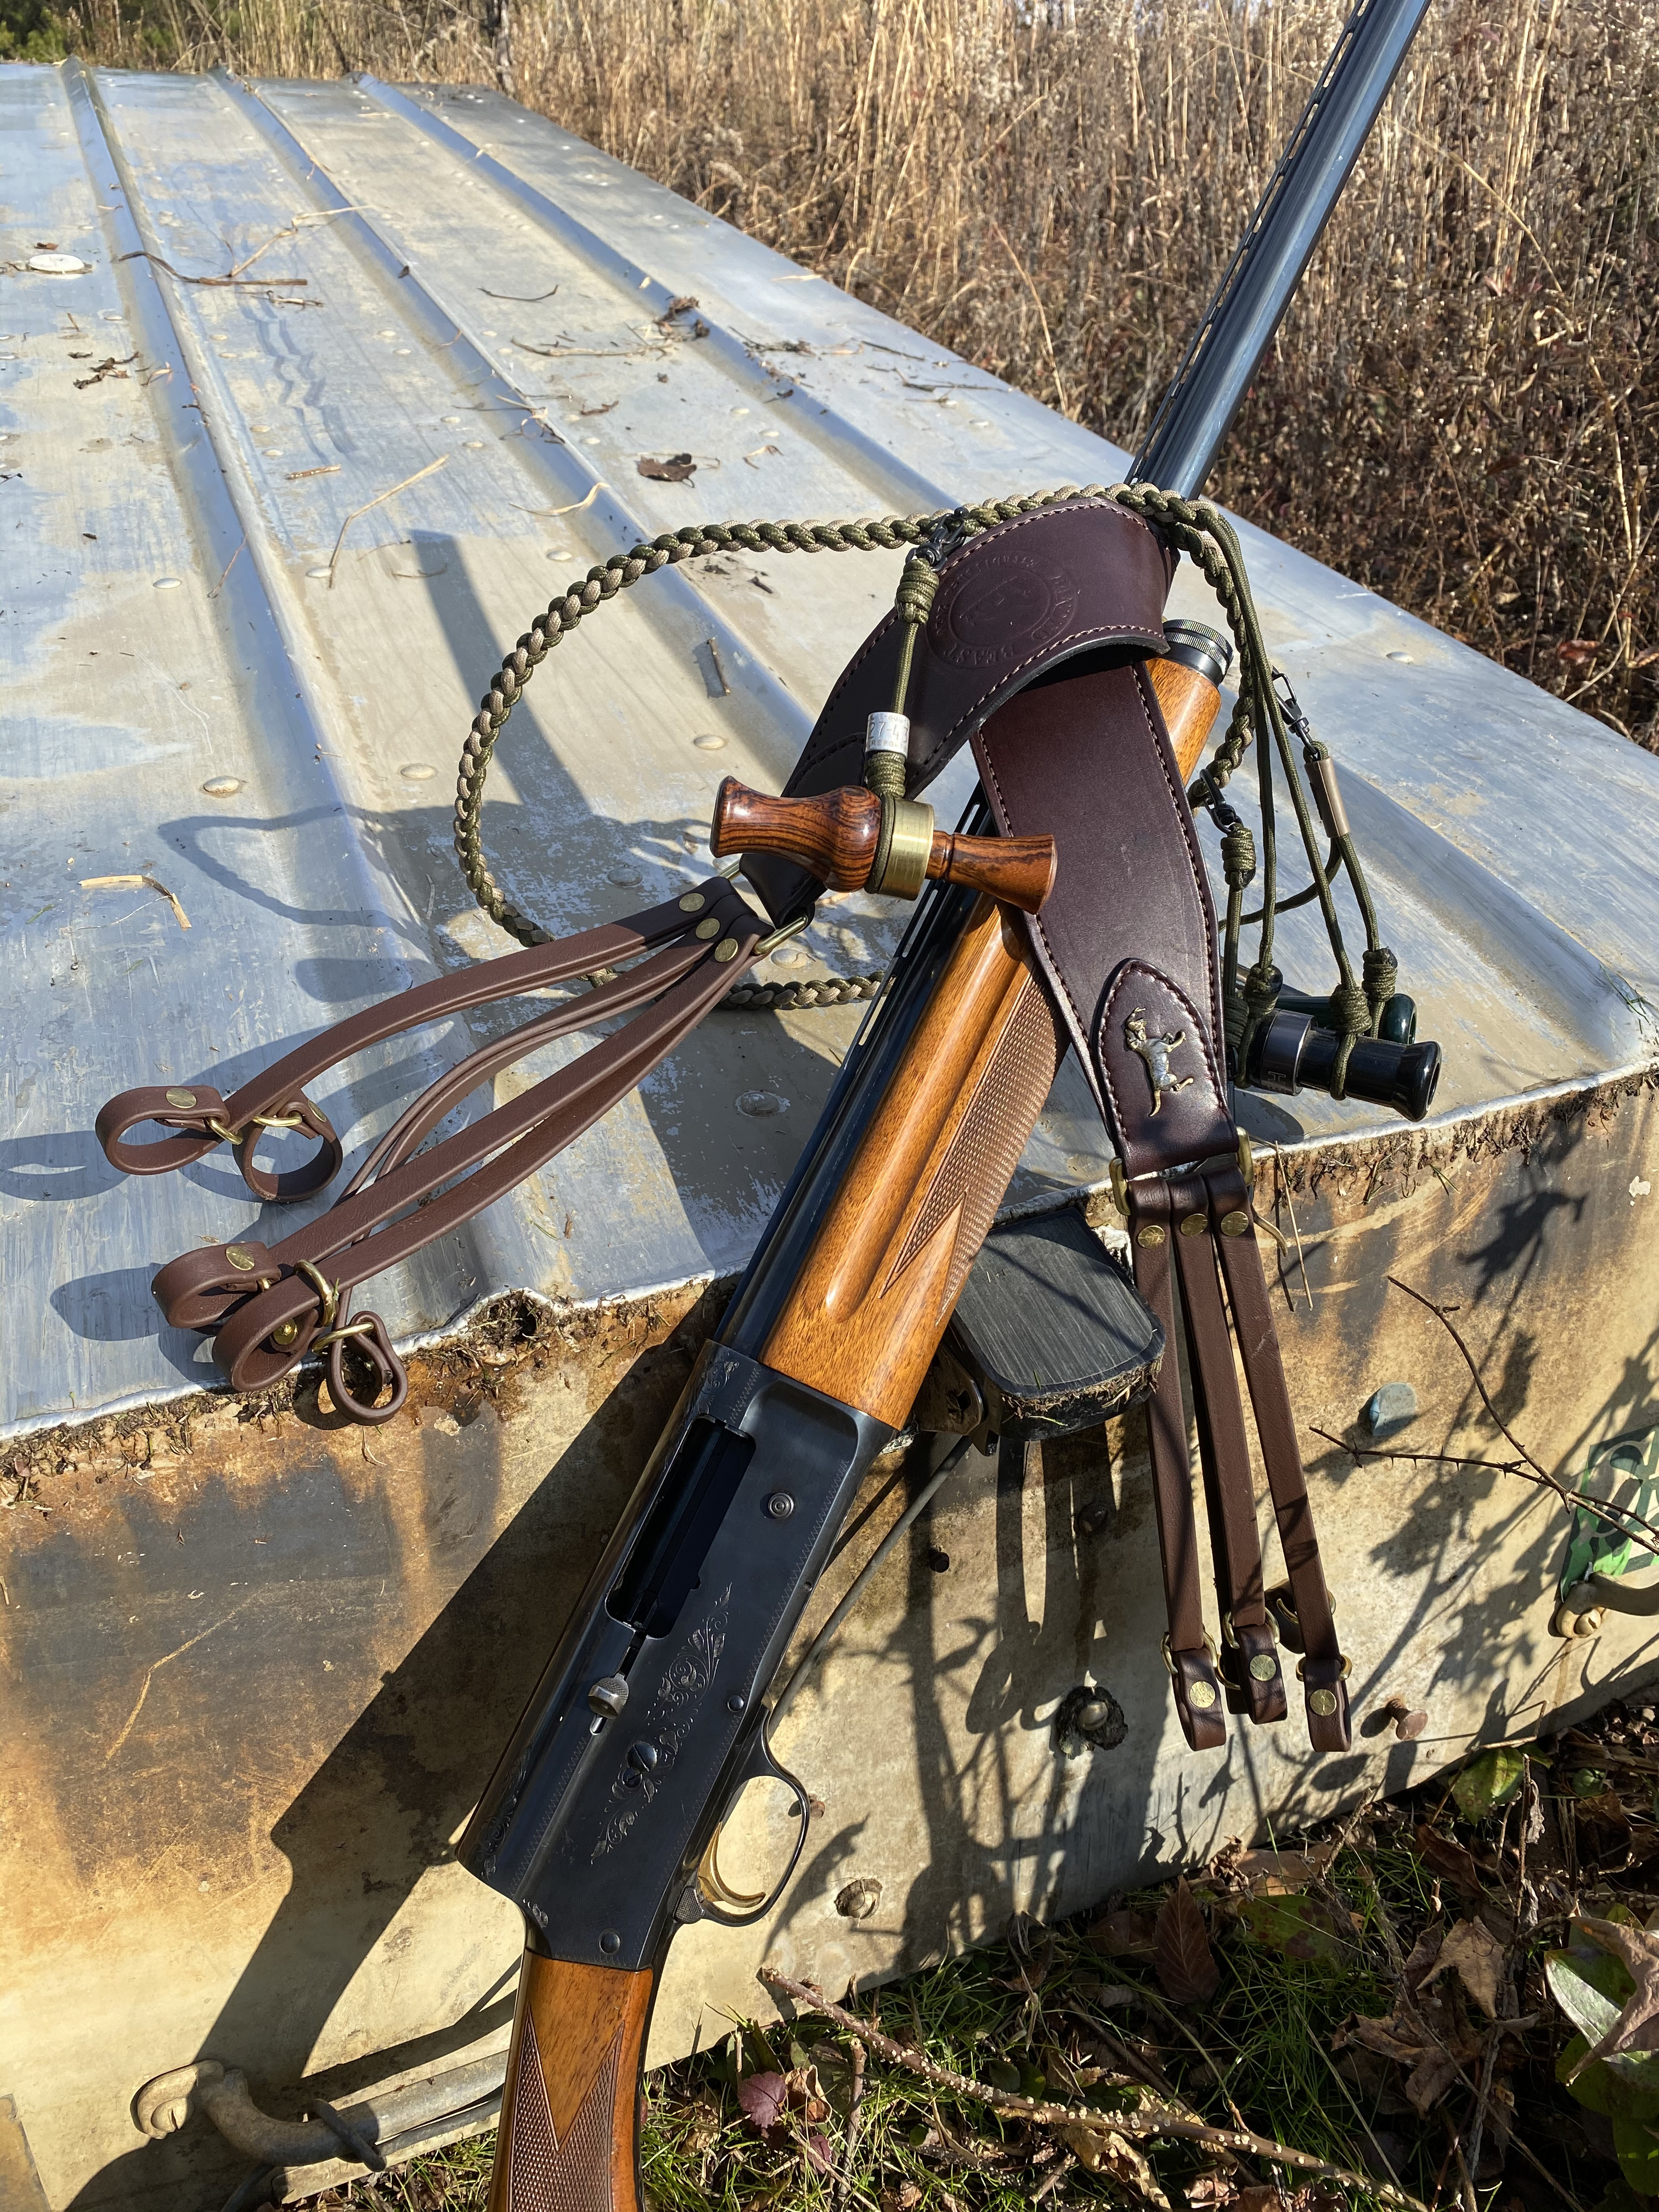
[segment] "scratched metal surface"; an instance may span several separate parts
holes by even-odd
[[[551,589],[614,548],[690,517],[854,515],[1118,475],[1117,451],[539,119],[485,92],[1,67],[0,524],[7,742],[0,757],[0,923],[4,931],[0,1224],[6,1429],[164,1395],[213,1377],[198,1339],[162,1328],[147,1289],[155,1265],[197,1242],[261,1232],[260,1215],[223,1157],[155,1182],[118,1179],[89,1134],[101,1099],[137,1082],[234,1081],[293,1042],[398,986],[507,947],[470,905],[448,847],[452,769],[477,693]],[[1393,945],[1449,1059],[1440,1107],[1451,1115],[1646,1061],[1655,1054],[1659,899],[1644,831],[1659,805],[1659,761],[1279,544],[1247,537],[1270,640],[1340,758]],[[485,842],[519,898],[558,928],[623,912],[704,871],[702,836],[720,774],[776,785],[835,675],[890,597],[895,558],[801,556],[719,563],[654,580],[592,620],[538,674],[498,757]],[[589,1300],[736,1268],[765,1218],[858,1015],[719,1015],[650,1084],[508,1202],[374,1290],[399,1335],[440,1328],[489,1291],[516,1286]],[[320,1101],[357,1152],[410,1093],[501,1017],[485,1014],[330,1078]],[[1073,1074],[1064,1073],[1011,1195],[1027,1206],[1103,1180],[1105,1150]],[[893,916],[854,899],[827,902],[792,976],[875,968],[894,942]],[[1255,1126],[1289,1140],[1365,1130],[1369,1109],[1306,1100],[1249,1109]],[[1316,924],[1290,916],[1280,940],[1293,981],[1323,987]],[[640,459],[686,453],[697,466],[685,483],[641,477]],[[68,276],[27,266],[46,243],[85,264]],[[967,795],[960,765],[939,797],[947,813]],[[1189,575],[1176,605],[1205,611]]]

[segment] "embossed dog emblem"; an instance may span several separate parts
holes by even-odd
[[[1159,1112],[1164,1092],[1177,1092],[1189,1086],[1194,1079],[1191,1076],[1173,1076],[1170,1072],[1170,1054],[1186,1042],[1184,1028],[1167,1036],[1148,1036],[1144,1009],[1136,1007],[1124,1024],[1125,1043],[1142,1060],[1147,1070],[1153,1093],[1152,1115]]]

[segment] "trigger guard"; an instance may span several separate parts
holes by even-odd
[[[749,1783],[769,1774],[793,1790],[800,1815],[799,1831],[787,1864],[772,1889],[758,1905],[742,1913],[732,1913],[709,1898],[702,1886],[701,1872],[703,1863],[711,1863],[724,1820],[716,1826],[691,1885],[702,1916],[727,1928],[744,1928],[756,1923],[775,1906],[793,1878],[803,1855],[811,1820],[811,1800],[805,1786],[794,1774],[782,1766],[771,1751],[767,1725],[763,1723],[757,1739],[758,1761],[744,1775],[729,1803],[733,1806]]]

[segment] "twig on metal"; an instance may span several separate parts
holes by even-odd
[[[1659,1558],[1659,1531],[1635,1510],[1573,1490],[1540,1463],[1515,1435],[1496,1409],[1471,1351],[1446,1310],[1392,1274],[1386,1279],[1435,1316],[1451,1337],[1463,1359],[1487,1415],[1516,1455],[1512,1460],[1498,1461],[1441,1452],[1414,1452],[1381,1447],[1360,1447],[1317,1427],[1312,1431],[1358,1459],[1391,1458],[1475,1468],[1511,1475],[1548,1491],[1571,1511],[1581,1510],[1612,1526],[1626,1541]]]
[[[208,595],[210,600],[216,599],[246,543],[246,537],[245,532],[237,548],[233,553],[216,584]]]
[[[191,926],[179,897],[149,873],[121,873],[81,879],[80,887],[83,890],[110,888],[149,888],[169,902],[181,930],[188,931]]]
[[[1336,2181],[1408,2212],[1427,2212],[1419,2201],[1402,2191],[1247,2130],[1219,2128],[1161,2106],[1144,2104],[1135,2111],[1107,2112],[1097,2108],[1054,2106],[995,2089],[933,2062],[919,2051],[895,2041],[826,1997],[814,1984],[799,1982],[763,1966],[758,1978],[771,1990],[783,1993],[801,2007],[829,2017],[895,2064],[962,2097],[1017,2116],[1035,2125],[1084,2127],[1129,2137],[1171,2136],[1293,2167]]]
[[[334,585],[336,567],[347,531],[354,520],[447,465],[449,456],[446,454],[440,457],[416,473],[349,514],[343,518],[328,565],[327,589],[331,590]]]

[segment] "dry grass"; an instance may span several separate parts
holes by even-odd
[[[1335,0],[481,0],[484,16],[452,0],[256,0],[230,14],[207,0],[85,0],[67,34],[98,57],[301,75],[365,65],[392,76],[501,77],[520,99],[994,371],[1133,445],[1340,21]],[[1213,483],[1230,503],[1641,739],[1659,746],[1659,598],[1651,557],[1659,401],[1653,372],[1659,219],[1659,20],[1650,0],[1439,0]]]

